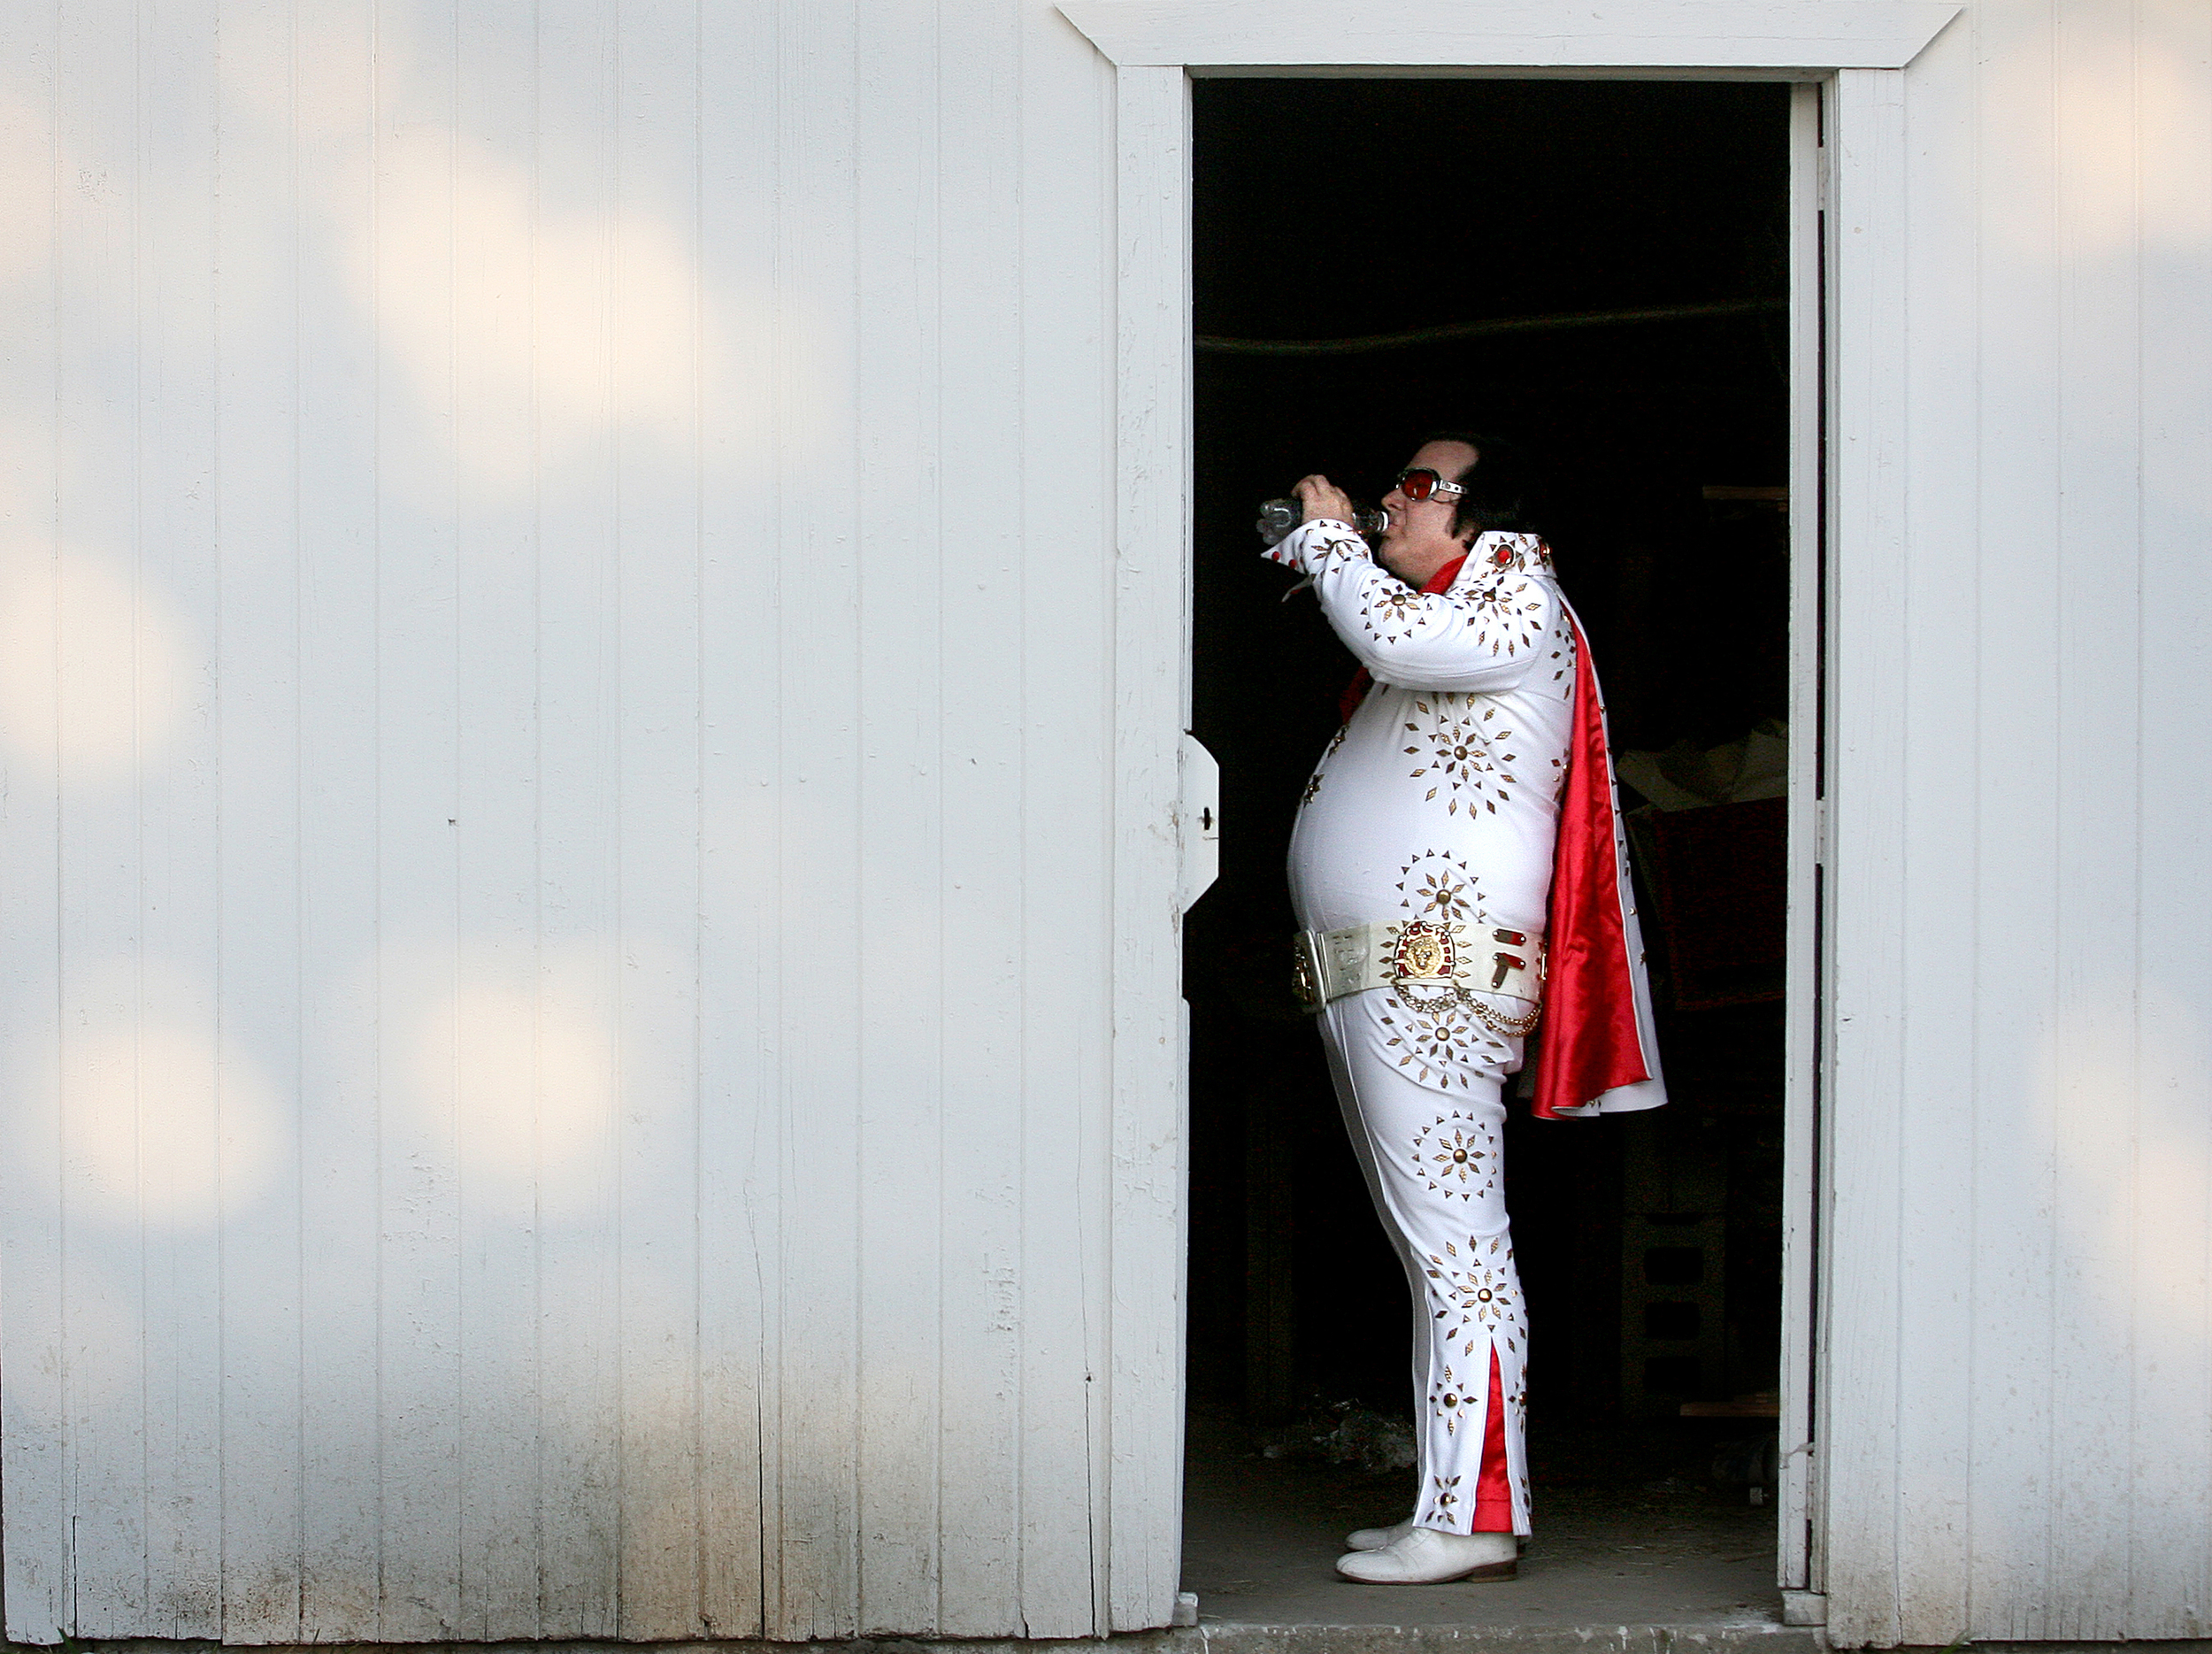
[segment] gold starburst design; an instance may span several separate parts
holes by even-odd
[[[1402,750],[1421,762],[1410,773],[1412,779],[1438,778],[1425,796],[1431,800],[1446,796],[1448,813],[1456,813],[1462,790],[1473,792],[1494,813],[1495,802],[1510,799],[1508,785],[1517,785],[1517,778],[1503,767],[1518,755],[1501,748],[1510,742],[1514,731],[1506,727],[1489,728],[1499,710],[1492,704],[1477,716],[1461,697],[1439,697],[1434,706],[1417,699],[1416,709],[1432,722],[1407,721],[1402,727],[1414,742]]]
[[[1440,995],[1432,1000],[1416,1000],[1402,991],[1388,999],[1379,1022],[1391,1032],[1385,1047],[1400,1050],[1399,1068],[1412,1070],[1422,1083],[1470,1083],[1459,1065],[1474,1060],[1479,1053],[1499,1048],[1463,1010],[1455,997]]]
[[[1479,880],[1463,863],[1444,852],[1430,850],[1402,867],[1402,877],[1398,886],[1409,911],[1417,918],[1457,924],[1474,922],[1480,906]]]
[[[1448,1242],[1442,1256],[1432,1253],[1426,1273],[1432,1302],[1432,1317],[1438,1320],[1457,1317],[1455,1334],[1468,1335],[1462,1353],[1472,1354],[1479,1343],[1500,1337],[1509,1350],[1517,1347],[1514,1335],[1521,1331],[1520,1292],[1511,1250],[1502,1236],[1470,1237],[1465,1258]]]
[[[1455,1434],[1456,1425],[1466,1409],[1476,1398],[1464,1391],[1455,1381],[1452,1369],[1448,1366],[1443,1368],[1441,1381],[1432,1387],[1429,1397],[1430,1404],[1445,1424],[1448,1435]]]
[[[1394,642],[1414,629],[1430,599],[1403,584],[1396,583],[1373,598],[1363,623],[1369,631],[1385,643]]]
[[[1477,643],[1487,645],[1492,655],[1513,656],[1533,647],[1545,627],[1543,616],[1548,606],[1540,588],[1516,571],[1505,570],[1472,584],[1457,596],[1468,605],[1467,625],[1477,629]]]
[[[1496,1158],[1493,1139],[1463,1115],[1442,1115],[1417,1135],[1410,1155],[1417,1173],[1424,1179],[1429,1190],[1468,1200],[1495,1187]]]

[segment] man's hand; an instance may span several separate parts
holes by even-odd
[[[1306,476],[1297,483],[1294,490],[1302,507],[1302,522],[1310,522],[1319,519],[1329,519],[1351,523],[1355,509],[1349,496],[1322,475]]]

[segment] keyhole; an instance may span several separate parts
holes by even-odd
[[[1202,807],[1201,814],[1202,830],[1211,831],[1214,825],[1213,813],[1210,807]]]

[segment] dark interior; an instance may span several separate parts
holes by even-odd
[[[1653,1115],[1536,1123],[1518,1104],[1507,1142],[1509,1202],[1532,1319],[1530,1435],[1540,1542],[1548,1499],[1657,1487],[1737,1508],[1770,1501],[1778,1340],[1783,1074],[1781,802],[1729,796],[1726,747],[1787,713],[1788,88],[1778,84],[1216,78],[1195,84],[1196,543],[1194,729],[1223,770],[1221,879],[1188,916],[1185,977],[1194,1029],[1189,1365],[1194,1451],[1370,1479],[1377,1520],[1403,1515],[1412,1475],[1389,1466],[1392,1421],[1408,1422],[1405,1282],[1373,1217],[1310,1027],[1289,995],[1285,848],[1299,789],[1336,723],[1351,662],[1288,572],[1260,559],[1255,506],[1318,470],[1371,504],[1427,430],[1473,428],[1532,450],[1551,481],[1542,527],[1604,682],[1614,750],[1656,752],[1694,807],[1656,810],[1624,780],[1672,1104]],[[1513,328],[1306,354],[1264,353],[1268,342],[1342,340],[1503,319]]]

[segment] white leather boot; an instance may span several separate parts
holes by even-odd
[[[1348,1535],[1345,1542],[1350,1551],[1358,1552],[1381,1550],[1393,1543],[1413,1529],[1413,1520],[1409,1518],[1388,1527],[1360,1528]]]
[[[1503,1580],[1516,1577],[1519,1542],[1512,1533],[1481,1533],[1461,1536],[1417,1526],[1382,1548],[1353,1551],[1339,1558],[1336,1570],[1346,1579],[1370,1583],[1424,1584],[1463,1580]]]

